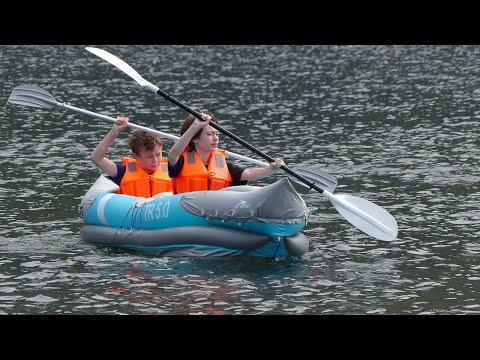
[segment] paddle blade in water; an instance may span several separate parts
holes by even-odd
[[[393,216],[385,210],[377,205],[367,200],[354,196],[342,194],[332,194],[325,190],[323,194],[329,198],[336,209],[343,217],[353,225],[367,234],[372,236],[380,240],[388,241],[392,241],[398,236],[398,228],[397,223]]]

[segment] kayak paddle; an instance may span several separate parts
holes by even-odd
[[[37,86],[31,85],[22,85],[15,87],[8,99],[7,104],[21,105],[49,109],[55,107],[59,107],[97,118],[115,123],[118,121],[114,118],[110,117],[59,102],[47,91]],[[319,184],[322,188],[329,189],[333,192],[336,187],[337,182],[334,177],[318,168],[310,167],[300,167],[294,169],[300,174],[311,181]],[[128,122],[128,126],[135,129],[153,133],[170,140],[175,141],[179,139],[179,137]],[[261,166],[267,166],[270,165],[264,162],[234,153],[226,151],[225,153],[229,156]],[[292,180],[304,186],[307,186],[292,176]]]
[[[398,228],[397,223],[393,216],[385,210],[372,202],[350,195],[340,195],[331,193],[327,190],[310,181],[299,173],[294,171],[286,166],[282,166],[281,169],[301,181],[309,187],[314,189],[329,199],[340,214],[353,225],[367,234],[384,241],[392,241],[398,236]],[[114,55],[102,49],[91,47],[86,47],[87,50],[115,66],[128,75],[145,89],[155,92],[178,106],[199,119],[202,120],[200,113],[190,108],[175,98],[144,79],[128,64]],[[274,159],[214,122],[210,122],[209,125],[233,139],[253,152],[270,162],[274,162]]]

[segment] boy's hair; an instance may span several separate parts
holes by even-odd
[[[181,128],[180,135],[183,135],[193,123],[196,118],[195,116],[191,115],[189,115],[184,121],[184,122]],[[200,113],[203,113],[211,116],[211,117],[210,121],[218,124],[218,120],[216,116],[212,113],[206,110],[201,110]],[[200,135],[203,129],[202,127],[194,136],[193,136],[189,144],[190,149],[195,149],[194,145],[193,140],[197,139]]]
[[[163,144],[159,135],[154,134],[139,130],[135,130],[132,134],[128,142],[132,152],[138,154],[143,147],[147,150],[153,151],[158,144],[163,149]]]

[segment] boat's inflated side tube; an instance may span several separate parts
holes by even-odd
[[[139,247],[151,248],[174,245],[197,244],[241,250],[247,250],[259,247],[264,245],[272,239],[267,235],[251,233],[243,231],[220,227],[211,226],[207,227],[199,226],[188,226],[155,230],[142,230],[115,228],[92,225],[85,225],[80,231],[80,237],[85,241],[92,243],[108,245],[133,245]]]
[[[266,235],[250,233],[222,227],[188,227],[157,230],[131,230],[92,225],[86,225],[80,229],[80,236],[83,241],[99,245],[112,246],[149,251],[161,251],[162,255],[175,256],[189,256],[212,257],[232,256],[244,253],[249,253],[277,241],[282,241],[289,256],[300,257],[308,251],[309,245],[309,240],[304,234],[300,233],[287,237],[270,237]],[[276,250],[272,250],[272,256],[286,256],[279,254]],[[269,249],[261,252],[265,257],[269,253]]]

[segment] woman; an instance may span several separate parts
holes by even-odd
[[[211,113],[204,110],[201,114],[203,121],[191,115],[186,118],[181,129],[181,136],[171,148],[168,154],[168,163],[169,175],[172,180],[174,194],[192,191],[211,190],[218,190],[229,186],[242,185],[251,180],[255,180],[271,174],[274,170],[284,165],[284,161],[278,158],[267,167],[246,169],[226,160],[224,150],[219,149],[219,131],[209,125],[210,120],[218,124],[217,118]]]

